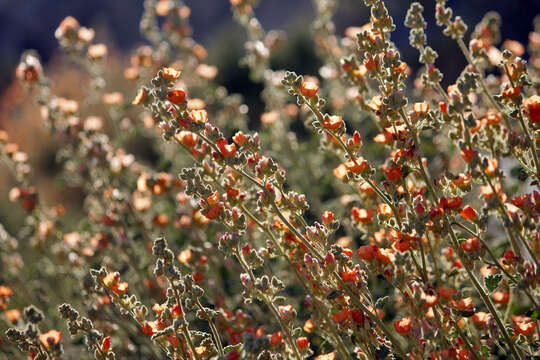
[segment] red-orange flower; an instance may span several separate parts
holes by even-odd
[[[374,258],[377,253],[377,246],[375,245],[365,245],[359,247],[356,252],[361,259],[368,261]]]
[[[463,298],[458,301],[457,306],[458,309],[464,311],[474,311],[474,306],[472,297],[466,297],[468,298]]]
[[[336,130],[340,128],[342,126],[343,122],[342,117],[337,115],[333,115],[331,116],[325,116],[322,122],[323,127],[329,130]]]
[[[369,167],[369,163],[362,157],[358,157],[360,158],[354,158],[346,163],[345,164],[346,169],[350,172],[355,173],[362,173],[366,171]]]
[[[429,105],[425,100],[424,102],[420,102],[416,103],[413,104],[413,110],[415,114],[415,115],[419,116],[420,115],[426,115],[429,110]]]
[[[400,167],[392,167],[391,168],[384,170],[385,176],[389,181],[396,182],[401,179],[403,173]]]
[[[40,334],[39,337],[40,341],[43,345],[44,346],[48,348],[57,344],[61,341],[62,337],[62,333],[59,331],[52,329],[54,330],[49,330],[48,332]]]
[[[471,206],[467,205],[466,205],[460,213],[461,216],[468,220],[473,222],[477,220],[478,218],[477,212]]]
[[[234,143],[230,144],[228,144],[227,140],[224,138],[220,138],[216,143],[221,153],[225,158],[232,157],[236,154],[236,146]]]
[[[319,355],[314,358],[314,360],[335,360],[336,358],[336,356],[334,352],[330,352],[332,353],[323,354]]]
[[[525,112],[525,113],[529,118],[531,122],[536,123],[540,122],[540,96],[536,95],[534,95],[529,98],[523,100],[523,104]]]
[[[169,67],[166,67],[162,69],[162,74],[163,78],[171,80],[176,80],[180,77],[181,73],[181,71],[179,71],[173,68]]]
[[[184,90],[179,89],[175,89],[168,92],[167,97],[170,102],[176,104],[180,104],[184,102],[186,98],[186,94]]]
[[[137,94],[135,98],[133,99],[132,104],[135,105],[139,105],[143,103],[147,97],[148,93],[147,92],[144,88],[140,88],[142,89],[139,89]]]
[[[199,136],[195,133],[189,131],[183,130],[178,133],[174,135],[178,142],[183,145],[189,148],[192,148],[196,146],[198,142],[199,138]]]
[[[299,337],[297,340],[297,345],[299,349],[303,350],[307,349],[309,345],[309,341],[307,337]]]
[[[374,215],[374,211],[370,209],[360,209],[356,207],[352,207],[351,214],[354,220],[358,222],[365,223],[371,222],[372,219]]]
[[[110,350],[111,343],[110,336],[108,336],[104,338],[102,342],[101,349],[104,352],[108,352],[109,348]]]
[[[314,97],[317,93],[319,87],[315,82],[309,81],[303,81],[300,87],[300,93],[304,96],[309,98]]]
[[[411,328],[411,319],[407,317],[399,320],[395,320],[393,324],[394,324],[394,327],[399,334],[406,334],[410,332]]]
[[[468,239],[461,242],[460,245],[461,249],[465,251],[466,252],[471,252],[475,251],[479,249],[481,245],[479,241],[476,237],[473,237]]]
[[[510,298],[510,293],[506,291],[497,291],[492,294],[492,296],[493,300],[498,303],[503,305],[508,303]]]
[[[514,331],[518,334],[520,334],[528,337],[533,335],[535,331],[536,325],[536,320],[532,320],[531,318],[524,316],[518,316],[513,315],[511,316],[514,326]]]
[[[0,297],[10,297],[12,295],[12,291],[10,287],[0,285]]]

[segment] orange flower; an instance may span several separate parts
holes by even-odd
[[[388,204],[384,203],[380,203],[377,208],[377,213],[385,217],[389,217],[393,215],[392,209],[391,208]]]
[[[434,294],[430,295],[423,293],[422,292],[421,299],[424,300],[424,305],[427,307],[431,307],[435,306],[438,302],[439,301],[439,297],[438,296]]]
[[[352,216],[354,220],[358,222],[365,223],[371,222],[372,219],[374,215],[374,211],[370,209],[360,209],[356,207],[353,207],[351,213]]]
[[[455,185],[459,187],[464,187],[469,186],[472,180],[472,175],[467,173],[468,174],[461,173],[456,177],[458,178],[453,179],[452,182]]]
[[[162,69],[162,77],[169,80],[176,80],[180,77],[181,73],[181,71],[179,71],[173,68],[169,67],[166,67]]]
[[[525,112],[525,113],[529,118],[531,122],[536,123],[540,122],[540,96],[536,95],[534,95],[529,98],[523,100],[523,104]]]
[[[457,304],[457,308],[462,311],[474,311],[474,305],[472,301],[472,297],[466,297],[468,298],[463,298],[459,300]]]
[[[455,210],[460,208],[462,204],[462,198],[460,197],[451,197],[447,198],[443,196],[439,200],[439,205],[445,210]]]
[[[358,186],[358,188],[362,193],[367,194],[374,194],[375,190],[373,188],[368,182],[365,182]],[[374,183],[375,185],[375,180]]]
[[[7,310],[5,313],[6,318],[13,324],[16,324],[20,318],[21,316],[21,311],[17,309],[10,309],[12,310]]]
[[[404,252],[408,250],[412,245],[411,241],[404,239],[400,239],[395,242],[394,241],[393,247],[397,250],[401,252]]]
[[[204,280],[204,274],[200,272],[194,272],[192,275],[193,280],[196,282],[200,282]]]
[[[140,88],[135,98],[133,99],[132,104],[135,105],[139,105],[143,103],[147,97],[147,92],[145,88]]]
[[[186,94],[184,90],[179,89],[175,89],[168,92],[167,97],[170,102],[176,104],[180,104],[184,102],[186,98]]]
[[[511,316],[514,326],[514,331],[519,334],[521,334],[528,337],[533,335],[535,331],[536,325],[536,320],[532,320],[531,318],[524,316],[518,316],[513,315]]]
[[[331,316],[333,320],[337,323],[340,323],[346,321],[349,317],[349,311],[346,309],[342,309],[342,310],[336,313]]]
[[[395,320],[393,324],[394,324],[394,327],[399,334],[406,334],[410,332],[411,328],[411,319],[407,317],[408,318],[403,318],[399,320]]]
[[[471,317],[471,321],[475,324],[481,326],[485,326],[487,323],[489,319],[490,314],[483,312],[477,312]]]
[[[208,118],[208,115],[206,110],[201,110],[192,110],[190,113],[190,115],[194,122],[207,122]]]
[[[110,349],[111,343],[110,336],[108,336],[103,339],[101,347],[101,350],[106,353]]]
[[[303,81],[300,87],[300,92],[304,97],[308,97],[309,98],[313,97],[317,94],[319,86],[314,82],[310,81]]]
[[[195,351],[198,356],[203,356],[206,352],[207,348],[204,346],[198,346],[200,347],[195,347]]]
[[[350,161],[346,163],[345,162],[345,167],[349,172],[356,173],[362,173],[366,171],[369,167],[369,163],[362,157],[358,157],[360,158],[354,158]]]
[[[314,360],[335,360],[336,358],[336,356],[334,352],[330,352],[332,353],[323,354],[319,355],[314,358]]]
[[[304,324],[303,328],[305,332],[310,333],[312,333],[314,329],[315,326],[312,320],[308,319]]]
[[[382,98],[383,100],[382,95],[375,95],[370,101],[368,105],[368,107],[374,111],[379,111],[383,105]]]
[[[492,294],[492,296],[493,300],[498,303],[503,305],[508,303],[510,298],[510,294],[509,292],[501,291],[497,291]]]
[[[238,131],[233,137],[233,142],[240,146],[244,144],[246,140],[246,136],[245,135],[242,131]]]
[[[142,326],[142,331],[145,335],[150,336],[152,336],[154,334],[154,330],[152,326],[147,322],[145,322]]]
[[[495,158],[488,160],[488,165],[484,170],[485,174],[489,176],[493,175],[498,167],[498,160]]]
[[[178,140],[178,142],[181,144],[189,148],[192,148],[196,146],[198,142],[199,138],[197,134],[189,131],[188,131],[183,130],[173,136]]]
[[[0,297],[10,297],[12,294],[12,289],[6,286],[1,286],[0,284]]]
[[[224,138],[219,138],[221,139],[217,140],[216,144],[219,149],[221,153],[225,158],[232,157],[236,154],[236,146],[233,142],[232,144],[228,144],[227,140]]]
[[[522,87],[520,86],[512,87],[510,86],[506,88],[502,93],[505,97],[512,98],[514,98],[518,96],[521,92]]]
[[[502,119],[502,115],[500,113],[488,112],[485,116],[484,118],[486,119],[488,124],[493,125],[499,124],[500,120]]]
[[[216,203],[204,211],[203,215],[207,218],[211,220],[212,220],[216,219],[223,210],[224,209],[224,205],[221,203]]]
[[[299,337],[297,340],[297,345],[300,350],[304,350],[308,348],[309,344],[309,341],[307,337]]]
[[[413,110],[416,116],[425,115],[429,110],[429,105],[425,100],[424,102],[420,102],[413,104]]]
[[[401,169],[398,167],[391,167],[391,168],[384,170],[385,176],[387,179],[393,182],[396,182],[401,179],[403,173]]]
[[[48,348],[54,345],[56,345],[61,342],[62,337],[62,333],[59,331],[55,330],[51,330],[47,332],[40,334],[39,337],[40,341],[43,345],[44,346]]]
[[[384,262],[391,263],[395,260],[395,255],[394,255],[392,250],[390,249],[385,249],[377,248],[377,257],[380,261]]]
[[[473,222],[477,220],[478,218],[477,212],[471,206],[467,205],[466,205],[460,213],[461,216],[468,220]]]
[[[329,130],[336,130],[340,128],[342,126],[343,122],[342,117],[337,115],[333,115],[331,116],[325,116],[322,122],[323,127]]]
[[[446,299],[451,299],[452,296],[457,293],[457,290],[450,288],[439,287],[437,290],[438,295]]]
[[[356,252],[361,259],[368,261],[374,258],[377,253],[377,246],[375,245],[365,245],[359,247]]]
[[[124,294],[128,289],[128,283],[126,282],[119,282],[120,278],[120,274],[117,272],[111,272],[106,275],[103,280],[104,285],[110,288],[114,292],[118,294]]]
[[[472,149],[468,147],[465,148],[461,150],[461,155],[465,162],[470,163],[471,163],[472,160],[475,153],[476,152]]]
[[[89,46],[87,52],[89,58],[95,60],[100,59],[106,56],[108,52],[107,47],[105,44],[94,44]]]
[[[280,332],[275,332],[277,333],[273,333],[270,337],[270,342],[273,346],[277,346],[277,345],[281,344],[282,340],[282,333]]]
[[[481,245],[479,241],[476,237],[475,237],[468,239],[461,242],[460,245],[461,249],[466,252],[471,252],[475,251],[479,249]]]

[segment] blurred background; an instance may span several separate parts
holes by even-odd
[[[29,153],[36,177],[36,183],[44,194],[56,194],[61,188],[69,198],[69,189],[63,189],[54,176],[58,171],[55,159],[55,147],[40,126],[39,111],[14,80],[14,69],[24,49],[35,49],[41,55],[48,75],[55,83],[55,90],[58,95],[74,98],[83,93],[81,86],[72,84],[85,84],[73,65],[60,57],[54,33],[59,23],[68,15],[75,16],[83,26],[95,28],[97,42],[104,42],[109,48],[110,71],[119,73],[128,62],[128,51],[144,43],[139,31],[139,22],[143,9],[143,0],[0,0],[0,128],[9,132],[11,140],[19,144],[21,150]],[[206,62],[219,67],[217,82],[227,87],[229,91],[243,95],[249,110],[251,122],[257,122],[262,111],[262,103],[258,96],[263,88],[249,80],[247,69],[240,67],[237,63],[244,53],[245,32],[233,22],[229,0],[183,0],[191,9],[191,22],[194,38],[206,47],[209,55]],[[314,54],[310,30],[313,13],[312,0],[263,0],[255,11],[265,30],[280,29],[287,33],[287,43],[272,61],[272,68],[293,70],[299,73],[316,75],[321,64]],[[449,4],[457,15],[462,17],[471,31],[487,11],[497,11],[502,17],[502,40],[511,39],[526,44],[535,16],[540,13],[540,0],[449,0]],[[443,36],[433,17],[435,0],[421,1],[428,24],[428,43],[440,53],[437,64],[445,75],[443,86],[452,83],[466,63],[455,42]],[[417,52],[408,45],[408,30],[402,25],[411,0],[387,0],[386,4],[397,26],[392,38],[402,52],[403,57],[413,70],[418,69]],[[341,0],[338,11],[334,19],[337,34],[341,36],[348,26],[360,26],[369,21],[369,15],[362,0]],[[0,222],[14,228],[23,211],[9,203],[7,199],[13,180],[6,168],[0,164]]]

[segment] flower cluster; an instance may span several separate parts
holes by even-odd
[[[81,210],[71,215],[64,205],[52,204],[33,178],[28,155],[0,130],[0,154],[15,183],[8,196],[25,210],[26,221],[15,235],[0,227],[0,328],[9,342],[0,341],[0,350],[12,358],[30,356],[38,360],[79,358],[83,346],[94,359],[319,359],[526,359],[540,356],[540,159],[540,20],[530,37],[528,62],[524,45],[510,39],[501,43],[499,15],[488,12],[466,41],[467,26],[443,0],[436,0],[435,19],[443,34],[456,41],[468,63],[454,83],[444,89],[442,72],[436,66],[438,54],[429,44],[422,4],[413,2],[406,15],[410,46],[417,50],[422,67],[415,75],[390,38],[396,27],[383,0],[363,0],[371,20],[337,34],[332,20],[337,0],[314,0],[315,16],[312,28],[315,50],[323,63],[317,76],[272,69],[269,62],[286,40],[283,31],[265,32],[254,11],[259,0],[230,0],[234,18],[248,35],[242,65],[248,67],[252,80],[262,84],[264,108],[257,132],[249,130],[250,110],[239,95],[230,93],[215,81],[220,68],[204,63],[208,51],[191,37],[190,8],[178,0],[146,0],[140,28],[149,44],[136,49],[123,70],[122,86],[107,77],[107,45],[94,42],[94,30],[82,26],[71,16],[62,21],[55,34],[62,48],[87,76],[89,84],[84,100],[57,96],[36,53],[25,52],[15,74],[41,110],[44,125],[57,144],[63,182],[82,194]]]

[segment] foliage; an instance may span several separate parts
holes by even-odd
[[[441,88],[442,73],[436,67],[437,52],[428,45],[422,5],[412,2],[405,21],[424,68],[415,77],[390,39],[395,26],[382,0],[363,0],[372,13],[368,25],[348,28],[343,39],[335,33],[332,18],[337,0],[313,0],[316,13],[312,30],[315,47],[322,62],[318,78],[270,68],[270,61],[285,39],[280,31],[265,32],[255,15],[256,0],[230,0],[234,17],[248,35],[242,64],[250,69],[252,81],[262,83],[265,108],[258,132],[248,131],[249,110],[241,98],[214,82],[219,68],[204,63],[207,51],[190,37],[189,8],[175,0],[147,0],[140,28],[149,44],[136,49],[123,73],[124,92],[109,90],[107,45],[94,42],[94,31],[68,16],[54,33],[64,51],[89,78],[84,99],[68,99],[55,94],[36,53],[26,51],[15,73],[40,108],[44,124],[57,145],[64,184],[81,192],[85,206],[80,215],[69,217],[64,206],[48,204],[33,177],[29,157],[0,130],[0,150],[5,164],[18,183],[8,196],[28,213],[23,227],[14,235],[0,228],[0,327],[6,338],[0,344],[0,358],[69,359],[297,359],[440,359],[527,358],[540,355],[538,332],[540,243],[540,162],[540,22],[530,36],[529,61],[524,61],[525,46],[513,41],[500,42],[498,14],[490,13],[476,26],[466,46],[467,25],[441,0],[437,0],[436,18],[442,32],[458,44],[469,64],[451,87]],[[152,150],[153,157],[144,157],[140,149],[126,150],[134,140]],[[95,114],[97,106],[106,106],[105,116]]]

